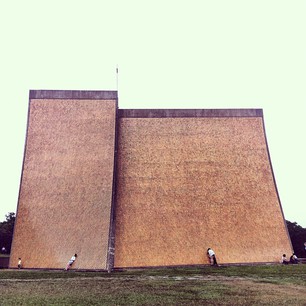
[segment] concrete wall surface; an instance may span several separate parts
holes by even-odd
[[[219,263],[247,263],[278,262],[283,253],[291,254],[292,250],[276,186],[266,141],[262,109],[186,110],[118,110],[117,92],[111,91],[53,91],[44,90],[30,92],[27,134],[16,221],[9,267],[15,267],[21,256],[23,268],[64,268],[72,255],[78,253],[73,269],[105,269],[127,267],[143,267],[208,264],[206,251],[210,246],[216,253]]]
[[[113,179],[115,134],[117,99],[104,100],[100,96],[93,98],[87,95],[83,96],[78,94],[79,99],[67,98],[61,98],[61,92],[45,92],[30,93],[28,126],[24,162],[15,229],[11,255],[10,267],[15,267],[20,256],[24,268],[64,268],[72,255],[77,253],[78,257],[73,267],[85,269],[107,269],[107,264],[111,210],[113,191]]]
[[[119,126],[116,221],[115,267],[165,266],[178,265],[207,264],[206,250],[209,246],[214,250],[220,263],[278,262],[283,253],[289,254],[292,250],[274,180],[267,147],[262,116],[240,117],[238,112],[235,116],[194,118],[188,117],[174,118],[169,114],[165,117],[160,117],[150,114],[150,118],[141,118],[139,114],[129,118],[127,111],[126,116],[122,115]]]

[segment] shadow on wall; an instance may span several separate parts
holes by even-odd
[[[9,264],[9,261],[10,257],[8,256],[1,256],[0,259],[0,269],[3,269],[8,268]]]

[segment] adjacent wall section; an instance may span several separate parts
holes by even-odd
[[[115,267],[167,266],[178,265],[207,264],[206,251],[208,247],[215,249],[219,263],[245,263],[278,262],[283,253],[291,254],[292,248],[286,227],[274,179],[265,135],[262,110],[120,110],[119,121],[116,219]]]
[[[64,268],[68,260],[75,253],[79,254],[73,267],[85,269],[107,269],[110,256],[109,234],[112,220],[111,216],[113,191],[116,113],[117,109],[117,92],[109,91],[30,91],[28,126],[24,161],[15,230],[10,263],[10,267],[15,267],[20,256],[24,268]]]

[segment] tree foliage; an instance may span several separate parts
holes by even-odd
[[[306,229],[301,226],[296,223],[298,222],[291,222],[287,220],[286,221],[288,230],[291,240],[294,251],[297,257],[301,257],[302,258],[306,257],[306,253],[304,248],[304,244],[306,241]]]
[[[0,249],[5,248],[7,253],[11,253],[10,252],[12,241],[14,228],[15,220],[15,213],[11,212],[5,216],[6,218],[6,220],[2,222],[0,222]]]

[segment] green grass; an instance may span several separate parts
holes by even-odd
[[[109,274],[104,272],[57,271],[27,270],[0,270],[0,305],[306,305],[306,265],[270,265],[268,266],[243,266],[187,268],[129,270],[114,272]]]

